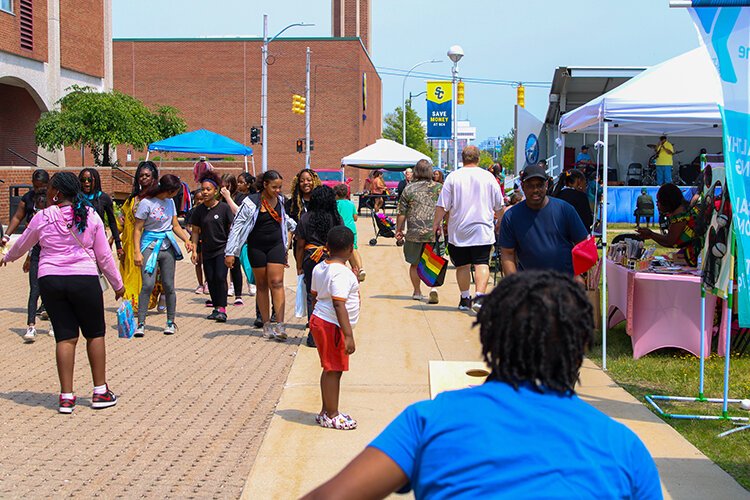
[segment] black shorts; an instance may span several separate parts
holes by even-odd
[[[475,265],[489,265],[490,253],[492,245],[484,245],[463,247],[455,246],[449,243],[448,246],[448,250],[451,261],[456,268],[472,264]]]
[[[50,318],[55,334],[56,342],[79,338],[79,328],[85,338],[91,339],[105,336],[106,326],[104,316],[103,296],[101,290],[98,276],[83,275],[63,276],[52,275],[39,278],[39,284],[41,297]]]
[[[285,265],[287,262],[287,254],[286,247],[281,240],[278,244],[268,247],[263,247],[259,248],[248,245],[248,258],[252,268],[262,268],[267,266],[267,264],[278,264]]]

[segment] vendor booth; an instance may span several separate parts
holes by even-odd
[[[223,155],[234,155],[243,156],[245,165],[244,170],[248,172],[248,156],[252,157],[253,149],[229,138],[205,129],[199,129],[194,131],[181,134],[156,142],[149,144],[148,149],[148,155],[152,151],[189,153]],[[255,175],[255,170],[253,164],[253,175]]]
[[[700,47],[649,69],[609,92],[562,116],[558,144],[563,149],[566,133],[588,133],[597,137],[597,164],[609,166],[610,136],[668,136],[716,138],[720,142],[722,127],[719,105],[723,103],[721,86],[713,64],[705,48]],[[606,277],[615,270],[611,263],[602,267],[603,281],[616,308],[622,319],[627,319],[636,357],[661,346],[643,344],[643,335],[634,335],[641,324],[633,315],[634,304],[642,302],[636,294],[637,289],[655,289],[657,297],[670,292],[663,288],[672,281],[680,282],[685,290],[695,288],[696,296],[695,302],[700,304],[700,278],[681,278],[677,280],[648,279],[646,268],[630,275],[618,268],[613,282]],[[607,242],[607,222],[624,210],[621,199],[634,199],[638,194],[618,192],[612,201],[613,189],[632,190],[640,194],[640,187],[629,187],[603,189],[602,205],[608,208],[602,212],[602,240]],[[667,344],[694,352],[700,344],[698,335],[706,321],[686,313],[686,321],[692,324],[693,333],[686,333],[687,341]],[[607,294],[601,296],[603,324],[608,325],[608,319]],[[603,365],[606,370],[606,328],[603,328]],[[603,186],[608,186],[609,168],[602,168]],[[709,300],[707,315],[713,311],[715,300]],[[633,204],[626,210],[632,213]],[[684,311],[687,304],[679,307]]]

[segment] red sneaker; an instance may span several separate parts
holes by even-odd
[[[76,400],[75,396],[71,399],[64,398],[60,395],[59,402],[59,413],[67,414],[71,414],[75,408]]]
[[[107,392],[103,394],[98,394],[94,393],[92,397],[92,408],[96,409],[100,409],[107,408],[113,406],[117,404],[117,398],[115,394],[107,387]]]

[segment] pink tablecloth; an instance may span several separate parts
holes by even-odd
[[[627,332],[631,337],[634,358],[637,359],[648,353],[660,348],[669,347],[681,348],[692,353],[696,356],[700,356],[700,322],[701,308],[700,277],[689,275],[666,275],[653,273],[632,271],[607,260],[609,320],[608,327],[627,320]],[[710,352],[710,345],[716,297],[710,294],[706,296],[705,349],[706,357]]]

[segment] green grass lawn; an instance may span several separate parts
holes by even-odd
[[[633,359],[630,339],[623,323],[608,331],[607,365],[609,375],[622,387],[645,404],[644,395],[657,394],[695,397],[698,393],[699,367],[698,358],[680,349],[661,349],[637,360]],[[723,438],[717,438],[718,434],[734,427],[732,423],[725,421],[701,421],[679,420],[664,418],[667,422],[712,460],[736,479],[744,487],[750,491],[750,430],[738,432]],[[739,357],[733,356],[731,360],[729,398],[750,398],[750,356]],[[724,359],[714,354],[706,360],[705,397],[722,398]],[[662,402],[661,406],[666,412],[717,415],[721,415],[721,404],[705,403],[678,403]],[[589,357],[601,367],[601,342],[590,351]],[[741,410],[736,404],[729,407],[730,416],[750,416],[750,412]]]

